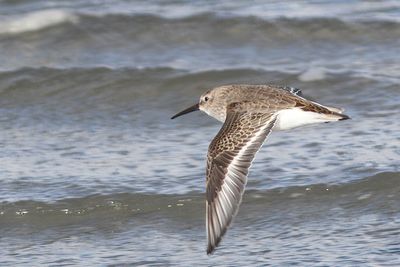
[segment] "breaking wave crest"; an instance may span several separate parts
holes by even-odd
[[[58,25],[65,23],[70,23],[75,24],[79,22],[78,16],[67,11],[54,9],[55,10],[50,10],[38,11],[27,13],[4,20],[0,25],[0,34],[22,34],[20,33],[39,31],[44,29],[50,27]]]

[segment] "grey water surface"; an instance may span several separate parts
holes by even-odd
[[[400,1],[254,1],[245,4],[238,1],[126,1],[122,0],[28,1],[6,1],[0,3],[0,266],[400,266]],[[258,154],[249,175],[249,181],[239,213],[216,252],[210,256],[206,256],[205,215],[205,159],[208,145],[221,126],[219,122],[199,112],[170,121],[172,115],[196,102],[201,94],[212,87],[231,83],[271,83],[301,88],[305,95],[324,104],[345,108],[352,120],[311,126],[272,134]]]

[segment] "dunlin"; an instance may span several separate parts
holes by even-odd
[[[268,135],[273,130],[285,130],[309,124],[350,119],[347,115],[342,114],[342,109],[322,105],[304,98],[299,89],[288,87],[281,87],[269,85],[226,85],[209,90],[201,96],[198,103],[173,116],[172,119],[196,110],[201,110],[218,120],[224,122],[222,127],[209,146],[207,158],[206,179],[206,226],[208,241],[207,254],[212,253],[220,241],[238,210],[247,180],[248,171],[255,155]]]

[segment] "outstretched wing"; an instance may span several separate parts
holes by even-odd
[[[210,254],[218,244],[238,210],[247,180],[247,174],[255,155],[270,132],[276,120],[275,115],[271,113],[254,113],[235,111],[232,107],[228,110],[225,122],[216,137],[214,138],[209,147],[207,160],[206,217],[206,223],[208,242],[207,254]]]

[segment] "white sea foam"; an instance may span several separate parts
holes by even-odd
[[[96,6],[88,5],[88,9],[83,7],[80,11],[86,13],[102,15],[115,14],[150,14],[167,18],[182,18],[196,15],[204,13],[213,13],[217,15],[235,17],[239,16],[244,17],[250,16],[265,19],[274,19],[282,17],[295,18],[310,18],[314,17],[350,19],[373,19],[382,20],[399,21],[398,11],[396,12],[400,6],[400,2],[395,0],[390,0],[380,1],[375,3],[370,1],[345,1],[338,3],[335,1],[301,1],[300,3],[295,1],[263,1],[259,0],[253,1],[251,5],[244,1],[191,1],[184,5],[171,1],[106,1],[101,5]],[[387,10],[394,10],[394,12],[384,12]]]
[[[75,15],[63,10],[46,10],[33,12],[22,15],[17,16],[1,21],[0,26],[0,34],[15,34],[32,31],[36,31],[44,28],[56,25],[67,22],[76,23],[78,22],[78,17]]]
[[[328,17],[332,18],[337,17],[344,19],[375,19],[399,21],[398,12],[384,12],[384,10],[397,10],[400,6],[399,1],[388,1],[375,2],[369,1],[357,1],[353,2],[349,1],[344,1],[340,3],[336,1],[305,1],[300,3],[295,1],[291,2],[281,1],[271,1],[266,4],[265,1],[259,1],[252,5],[237,3],[231,12],[236,15],[243,16],[253,16],[266,19],[285,17],[293,18]]]
[[[300,74],[299,76],[299,80],[305,82],[313,81],[322,80],[326,78],[326,73],[325,69],[317,67],[313,67]]]

